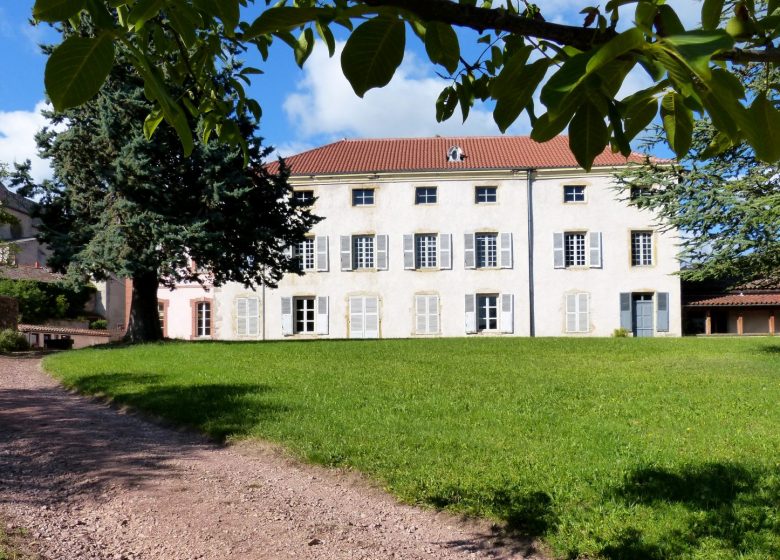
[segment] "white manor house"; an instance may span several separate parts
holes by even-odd
[[[276,290],[260,286],[255,291],[233,283],[222,286],[181,285],[172,291],[162,287],[158,294],[165,335],[172,338],[234,340],[488,336],[609,336],[620,327],[637,336],[681,336],[681,315],[679,270],[675,233],[662,231],[652,214],[627,204],[627,195],[614,188],[613,169],[644,158],[636,153],[628,159],[606,151],[597,158],[591,173],[578,168],[565,136],[540,145],[523,136],[343,140],[287,158],[296,198],[312,202],[313,213],[324,218],[295,252],[300,257],[304,274],[285,276]]]

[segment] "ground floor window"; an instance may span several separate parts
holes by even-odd
[[[589,332],[589,298],[588,293],[575,293],[566,295],[566,333]]]
[[[349,334],[350,338],[378,338],[379,334],[379,301],[377,296],[354,296],[349,298]]]
[[[499,323],[498,316],[498,294],[477,294],[477,331],[497,331]]]
[[[206,337],[211,336],[211,302],[198,302],[197,305],[196,328],[196,337]]]
[[[439,295],[415,295],[415,332],[418,334],[438,334],[440,330],[439,323]]]
[[[315,298],[311,297],[304,297],[302,298],[295,298],[294,302],[295,310],[295,333],[315,333]]]

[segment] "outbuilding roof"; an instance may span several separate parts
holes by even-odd
[[[545,143],[538,143],[525,136],[463,137],[437,137],[420,138],[346,139],[285,158],[293,176],[391,172],[473,170],[544,168],[577,168],[578,164],[568,145],[568,136],[559,136]],[[624,165],[628,162],[643,163],[647,157],[633,151],[628,158],[607,149],[594,160],[594,167],[608,167]],[[453,148],[459,148],[462,157],[456,158],[451,157]],[[278,162],[272,162],[267,168],[272,172],[278,171]]]
[[[695,307],[724,306],[736,307],[747,306],[780,306],[780,292],[774,293],[731,294],[714,296],[709,296],[693,299],[687,302],[686,306]]]

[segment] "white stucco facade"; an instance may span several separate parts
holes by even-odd
[[[195,285],[159,292],[168,337],[240,340],[371,337],[536,336],[609,336],[621,325],[635,331],[638,314],[644,314],[642,335],[681,336],[679,268],[675,235],[661,232],[652,215],[629,205],[614,188],[610,167],[593,170],[559,169],[510,169],[291,176],[295,190],[314,191],[313,213],[325,218],[313,228],[313,271],[285,277],[276,289],[259,287],[254,291],[235,284],[205,289]],[[411,269],[408,265],[421,257],[408,249],[420,234],[434,235],[434,267]],[[373,266],[356,270],[355,236],[371,237]],[[569,242],[585,239],[585,264],[572,264],[561,240]],[[415,195],[417,187],[436,187],[436,203],[417,205]],[[632,233],[641,234],[645,262],[637,265],[632,254]],[[353,189],[373,191],[373,204],[353,206]],[[564,202],[565,186],[584,187],[584,201]],[[476,202],[475,193],[479,187],[495,188],[495,202]],[[495,257],[486,257],[469,244],[495,242]],[[208,306],[208,329],[204,323]]]

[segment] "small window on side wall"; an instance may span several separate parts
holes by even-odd
[[[581,185],[565,185],[564,188],[564,203],[585,202],[585,186]]]
[[[488,203],[497,203],[497,187],[475,187],[475,204]]]
[[[415,204],[420,205],[431,204],[435,204],[437,201],[437,187],[417,187],[415,190]]]
[[[374,197],[374,189],[352,189],[352,206],[364,206],[373,205],[375,200]]]
[[[297,205],[302,206],[311,206],[314,202],[314,191],[310,190],[298,190],[293,192],[293,198]]]

